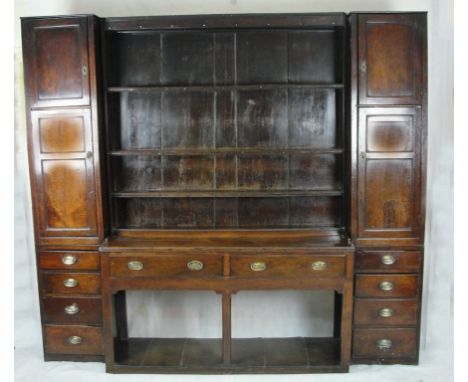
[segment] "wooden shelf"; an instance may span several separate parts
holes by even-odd
[[[208,372],[257,373],[296,373],[323,372],[334,372],[347,371],[340,363],[340,340],[335,338],[316,338],[292,337],[290,338],[258,338],[232,339],[231,348],[231,363],[223,363],[222,346],[222,339],[202,339],[180,338],[173,339],[155,338],[131,338],[127,340],[115,341],[115,363],[109,366],[111,372],[160,373]]]
[[[234,190],[208,190],[204,191],[196,190],[151,191],[141,192],[114,192],[110,195],[114,197],[125,198],[205,198],[222,197],[226,198],[237,197],[279,197],[322,196],[339,196],[343,195],[343,190],[339,189],[325,189],[323,190],[258,190],[254,191],[250,190],[246,191]]]
[[[242,85],[238,84],[226,85],[195,85],[173,86],[159,86],[155,85],[149,86],[111,86],[106,89],[110,92],[129,92],[152,91],[211,91],[234,90],[268,90],[281,88],[294,89],[318,89],[322,88],[329,89],[340,89],[344,88],[344,83],[322,83],[320,84],[258,84]]]
[[[225,148],[175,148],[153,149],[149,148],[145,149],[115,150],[107,153],[112,156],[134,156],[179,155],[213,155],[236,154],[304,154],[313,155],[336,154],[343,154],[344,150],[342,149],[329,149],[307,148],[251,148],[253,147],[239,148],[227,147]]]

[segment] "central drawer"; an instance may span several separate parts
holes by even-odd
[[[169,277],[177,276],[182,277],[190,277],[223,276],[223,260],[222,256],[210,255],[166,255],[144,254],[137,254],[132,256],[128,255],[115,257],[110,256],[110,275],[116,277],[146,277],[150,276]]]
[[[317,276],[322,277],[340,277],[345,275],[346,265],[346,255],[340,255],[265,255],[260,254],[256,255],[235,255],[231,257],[231,276],[243,276],[262,277],[266,276],[297,277]]]

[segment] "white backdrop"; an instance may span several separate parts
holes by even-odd
[[[71,382],[80,381],[146,381],[153,380],[155,376],[105,375],[103,364],[91,363],[43,362],[37,285],[36,279],[30,195],[28,184],[26,135],[20,29],[19,17],[29,16],[88,13],[104,17],[179,14],[316,12],[385,11],[428,11],[429,50],[429,143],[426,234],[425,278],[424,282],[422,340],[420,366],[353,366],[349,375],[254,376],[257,381],[377,381],[432,382],[452,380],[453,343],[453,0],[316,0],[168,0],[162,1],[140,0],[47,0],[39,1],[15,0],[15,7],[15,372],[17,381]],[[331,329],[328,318],[333,307],[327,293],[277,292],[273,297],[257,292],[237,294],[233,304],[233,335],[238,336],[282,336],[327,334]],[[217,295],[209,293],[197,293],[186,295],[174,292],[170,293],[132,293],[129,303],[130,330],[133,335],[200,336],[219,336],[221,332]],[[176,381],[250,381],[252,376],[158,376],[159,380]],[[143,320],[147,323],[151,315],[150,327],[140,324]]]

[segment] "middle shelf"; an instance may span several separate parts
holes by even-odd
[[[343,194],[343,190],[339,189],[306,189],[302,190],[261,190],[257,191],[223,190],[213,190],[209,191],[191,190],[186,190],[182,191],[178,190],[173,190],[137,192],[113,192],[112,197],[129,198],[152,198],[156,197],[171,198],[184,198],[188,197],[199,198],[208,198],[219,197],[223,198],[232,197],[285,197],[294,196],[298,197],[303,196],[339,196]]]

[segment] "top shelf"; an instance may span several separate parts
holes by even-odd
[[[260,84],[242,85],[238,84],[226,85],[202,85],[166,86],[112,86],[108,87],[108,92],[124,92],[159,91],[211,91],[234,90],[268,90],[281,88],[294,89],[340,89],[344,88],[344,83],[323,83],[321,84]]]

